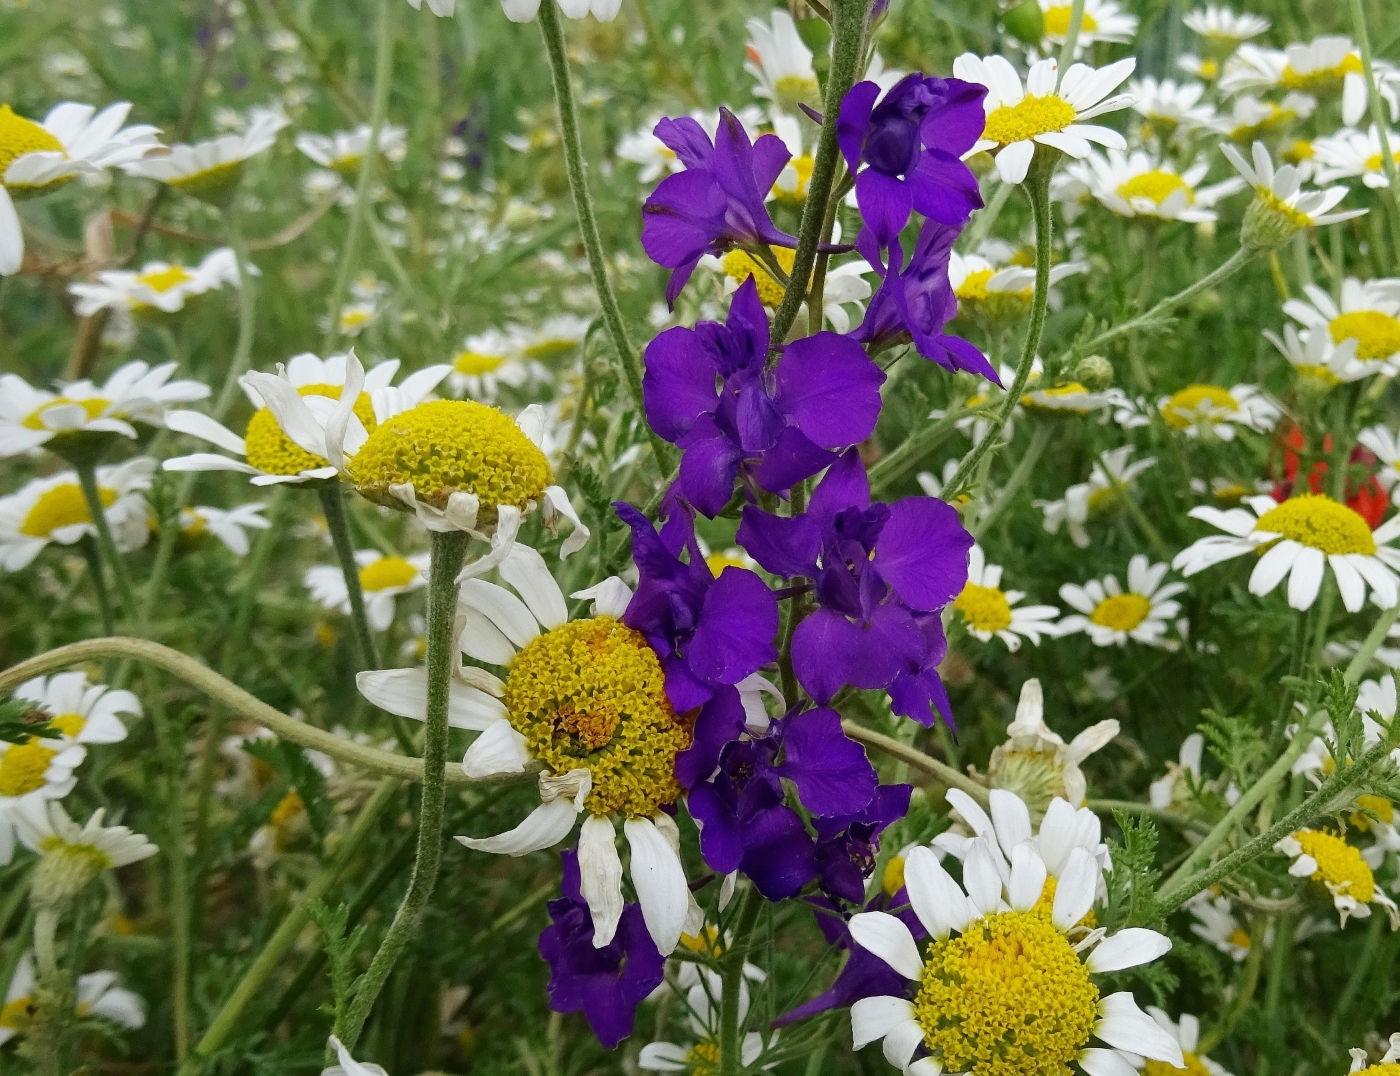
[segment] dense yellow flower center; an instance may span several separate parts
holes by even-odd
[[[353,306],[342,311],[340,318],[340,326],[343,332],[352,332],[363,328],[373,319],[374,313],[372,309],[361,306]]]
[[[1132,177],[1117,188],[1117,193],[1125,199],[1146,198],[1160,206],[1176,191],[1184,192],[1187,206],[1194,204],[1195,194],[1178,173],[1158,169]]]
[[[1382,1062],[1365,1068],[1353,1074],[1353,1076],[1400,1076],[1400,1063],[1392,1062]],[[3,1021],[0,1021],[0,1026],[3,1026]]]
[[[22,996],[6,1003],[0,1009],[0,1028],[20,1029],[31,1020],[36,1010],[30,997]]]
[[[692,952],[698,953],[703,952],[713,956],[720,956],[724,950],[718,928],[712,925],[706,924],[701,930],[700,936],[682,933],[680,940],[681,945]]]
[[[592,774],[592,787],[584,806],[597,816],[619,812],[631,817],[651,817],[661,805],[673,803],[681,791],[674,774],[675,756],[689,745],[690,733],[676,718],[664,688],[665,676],[657,656],[641,635],[612,617],[602,616],[568,623],[533,640],[518,653],[511,664],[503,698],[513,727],[525,737],[530,754],[559,775],[582,767]]]
[[[1305,829],[1295,832],[1293,836],[1301,846],[1304,853],[1312,857],[1318,866],[1311,876],[1312,881],[1322,882],[1335,892],[1342,892],[1362,903],[1370,903],[1375,893],[1374,877],[1359,850],[1336,835],[1316,830]]]
[[[1309,216],[1276,195],[1271,190],[1256,186],[1255,191],[1256,201],[1263,203],[1264,207],[1274,213],[1281,216],[1295,229],[1311,227],[1313,222]]]
[[[905,884],[905,857],[896,854],[887,863],[881,876],[881,889],[889,896],[894,897]]]
[[[580,342],[579,338],[572,336],[561,336],[559,337],[541,337],[525,346],[521,350],[523,355],[529,358],[546,361],[573,351]]]
[[[1315,158],[1315,152],[1312,141],[1304,139],[1296,139],[1286,148],[1282,154],[1285,160],[1297,164]]]
[[[195,197],[210,200],[217,200],[227,193],[240,174],[244,163],[242,159],[223,163],[180,177],[169,180],[169,185]]]
[[[114,864],[109,854],[96,845],[84,843],[70,843],[60,836],[53,835],[43,838],[39,843],[39,852],[61,857],[82,868],[92,876],[112,868]]]
[[[789,163],[796,173],[796,184],[790,188],[782,188],[775,183],[772,189],[773,195],[780,201],[790,204],[801,204],[805,199],[810,179],[814,166],[814,158],[808,154],[803,154],[792,159]]]
[[[1357,797],[1356,806],[1361,809],[1350,816],[1349,821],[1352,826],[1363,831],[1369,831],[1373,823],[1372,814],[1384,825],[1393,825],[1395,816],[1394,805],[1386,798],[1369,794]],[[1362,813],[1363,810],[1371,813]]]
[[[453,367],[456,372],[465,376],[478,376],[493,373],[501,367],[507,360],[507,356],[487,354],[468,350],[464,350],[457,355],[453,363]]]
[[[1383,169],[1383,158],[1381,153],[1377,152],[1366,159],[1363,166],[1366,171],[1371,172],[1381,172]],[[1392,154],[1394,162],[1400,165],[1400,152],[1395,152]]]
[[[1217,386],[1205,384],[1193,384],[1173,393],[1162,409],[1165,422],[1173,428],[1184,429],[1194,424],[1203,414],[1213,419],[1220,417],[1219,412],[1238,412],[1239,404],[1228,391]]]
[[[42,126],[14,113],[9,105],[0,105],[0,181],[12,162],[20,157],[31,152],[64,152],[64,147],[57,137]]]
[[[1256,531],[1272,532],[1330,555],[1358,554],[1367,555],[1375,553],[1376,547],[1371,529],[1362,516],[1350,507],[1319,494],[1304,494],[1293,498],[1264,513],[1256,524]]]
[[[1237,927],[1227,936],[1227,942],[1235,947],[1248,950],[1251,946],[1252,942],[1251,935],[1241,928]]]
[[[974,271],[968,274],[955,290],[956,298],[961,301],[985,301],[988,297],[987,284],[995,272],[991,267]]]
[[[1179,1068],[1166,1062],[1149,1059],[1142,1071],[1144,1076],[1178,1076],[1183,1073],[1187,1076],[1212,1076],[1211,1072],[1197,1055],[1183,1050],[1184,1067]]]
[[[37,430],[47,429],[42,420],[43,414],[54,407],[72,405],[81,406],[86,413],[87,421],[91,421],[103,415],[111,402],[99,397],[91,397],[75,400],[60,396],[43,404],[28,415],[21,423],[25,428]]]
[[[92,517],[80,486],[75,483],[65,483],[54,487],[41,494],[29,511],[20,526],[20,533],[29,537],[48,538],[58,529],[79,524],[92,523]],[[98,494],[104,509],[116,501],[118,495],[114,489],[99,487]]]
[[[0,796],[17,797],[36,791],[44,786],[46,772],[52,760],[59,753],[38,740],[32,739],[27,743],[10,746],[0,757]]]
[[[721,1053],[719,1045],[712,1041],[702,1041],[693,1046],[686,1054],[685,1061],[689,1067],[688,1071],[693,1076],[711,1076],[718,1071],[721,1058]]]
[[[1029,139],[1041,134],[1064,129],[1075,121],[1076,111],[1072,105],[1055,94],[1042,96],[1026,96],[1014,105],[1002,105],[987,116],[983,138],[1005,145]]]
[[[722,267],[725,274],[741,285],[750,277],[754,277],[760,301],[767,306],[776,307],[781,303],[785,290],[783,285],[756,259],[746,251],[736,249],[727,253],[722,260]],[[795,250],[775,247],[770,249],[778,263],[785,271],[790,273],[795,260]]]
[[[269,822],[276,829],[283,829],[296,819],[304,810],[303,802],[297,790],[292,790],[279,802],[270,815]]]
[[[1129,632],[1139,626],[1147,617],[1151,610],[1151,603],[1146,597],[1132,592],[1108,596],[1095,607],[1089,618],[1092,623],[1118,631]]]
[[[969,582],[954,600],[953,607],[959,611],[972,629],[985,632],[997,632],[1008,628],[1012,622],[1012,611],[1005,594],[998,588],[979,585]]]
[[[773,85],[774,90],[780,100],[791,103],[809,101],[819,94],[819,85],[815,77],[803,75],[789,74],[777,78]]]
[[[947,1072],[975,1072],[979,1076],[1071,1076],[1070,1064],[1088,1043],[1097,1019],[1099,992],[1068,940],[1044,917],[1034,912],[1008,912],[977,919],[964,934],[929,945],[914,1014],[924,1033],[924,1043]]]
[[[385,556],[361,568],[359,572],[360,583],[363,590],[373,592],[395,587],[406,587],[419,577],[419,569],[403,557],[393,556]]]
[[[177,264],[164,269],[141,274],[137,278],[137,282],[148,287],[157,292],[163,293],[194,279],[194,276],[181,266]]]
[[[1043,11],[1044,34],[1049,37],[1064,37],[1068,32],[1073,6],[1069,4],[1053,5]],[[1091,33],[1097,30],[1098,26],[1096,19],[1087,11],[1082,13],[1081,33]]]
[[[1377,310],[1345,312],[1329,322],[1329,332],[1334,343],[1340,343],[1348,339],[1355,339],[1357,343],[1356,356],[1363,361],[1387,359],[1400,351],[1400,320]]]
[[[359,492],[397,507],[400,503],[387,492],[390,485],[411,483],[418,498],[442,509],[453,492],[475,493],[484,509],[504,504],[522,508],[539,497],[554,478],[548,460],[510,417],[493,407],[471,401],[439,400],[417,405],[375,428],[350,464],[351,475]]]
[[[1296,71],[1290,64],[1285,67],[1280,77],[1280,84],[1283,88],[1293,90],[1324,89],[1328,84],[1342,81],[1347,74],[1359,74],[1363,72],[1363,66],[1359,54],[1350,52],[1337,66],[1301,72]]]
[[[1087,399],[1080,401],[1080,397],[1090,397],[1089,393],[1085,386],[1077,381],[1022,395],[1021,403],[1025,406],[1055,411],[1073,411],[1082,414],[1092,410],[1092,401]]]
[[[79,735],[85,726],[86,720],[82,715],[74,712],[70,712],[48,718],[48,723],[57,729],[64,735],[71,738]]]
[[[249,421],[245,434],[246,457],[248,463],[267,474],[278,475],[293,475],[327,466],[327,460],[298,446],[285,434],[271,410],[264,408],[256,412]],[[321,396],[339,400],[343,386],[325,383],[315,383],[299,387],[296,391],[303,396]],[[376,426],[372,402],[368,394],[361,392],[353,411],[368,431]]]

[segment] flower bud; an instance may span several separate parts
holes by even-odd
[[[1003,15],[1003,27],[1008,34],[1022,42],[1031,45],[1037,45],[1041,42],[1044,32],[1044,15],[1038,0],[1022,0]]]
[[[1110,386],[1114,379],[1114,369],[1110,361],[1100,355],[1089,355],[1080,360],[1074,368],[1072,378],[1081,383],[1092,392],[1098,392]]]

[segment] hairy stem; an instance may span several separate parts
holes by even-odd
[[[765,902],[756,889],[750,887],[744,895],[731,933],[732,943],[721,960],[721,983],[719,1042],[720,1052],[720,1076],[738,1076],[745,1069],[742,1057],[743,1030],[740,1024],[740,998],[745,958],[749,940]]]
[[[911,746],[847,720],[842,723],[843,729],[850,738],[874,748],[933,778],[948,787],[961,789],[983,804],[988,803],[989,789],[950,766],[919,751]]]
[[[124,564],[116,547],[101,498],[96,476],[95,465],[90,462],[74,464],[79,483],[97,534],[97,543],[110,568],[116,587],[122,619],[130,623],[134,617],[137,609],[131,583]]]
[[[338,481],[332,480],[321,484],[318,492],[330,535],[340,564],[347,590],[352,622],[363,669],[371,670],[379,667],[375,644],[366,612],[358,565],[355,558],[342,490]]]
[[[1036,424],[1031,441],[1012,473],[1005,486],[999,493],[996,499],[980,519],[974,519],[970,530],[974,537],[980,539],[1009,505],[1027,479],[1048,444],[1052,431],[1051,422],[1041,421]]]

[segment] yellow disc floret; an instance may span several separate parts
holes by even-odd
[[[962,614],[970,627],[975,630],[994,633],[1008,628],[1012,622],[1012,611],[1005,595],[999,588],[983,586],[968,582],[954,601],[952,606]]]
[[[1375,892],[1374,878],[1359,849],[1347,843],[1340,837],[1324,831],[1305,829],[1296,832],[1292,835],[1304,852],[1316,862],[1317,868],[1310,877],[1314,881],[1323,883],[1335,894],[1346,894],[1361,903],[1371,903]]]
[[[10,746],[0,757],[0,796],[18,797],[41,789],[45,783],[45,775],[51,762],[58,752],[37,739],[30,739],[27,743]]]
[[[49,538],[57,529],[80,524],[92,524],[92,517],[80,486],[75,483],[64,483],[53,487],[43,493],[29,510],[19,528],[20,533],[30,537]],[[105,509],[117,500],[116,490],[99,486],[99,498]]]
[[[22,1030],[33,1018],[37,1010],[30,996],[22,996],[4,1004],[0,1009],[0,1027],[17,1031]]]
[[[1173,394],[1162,407],[1164,419],[1169,426],[1182,430],[1194,424],[1203,415],[1215,418],[1222,412],[1238,412],[1239,404],[1228,391],[1218,386],[1206,384],[1191,384]]]
[[[681,791],[673,771],[676,755],[689,745],[689,731],[677,720],[664,689],[665,674],[656,655],[640,634],[607,615],[568,623],[533,640],[518,653],[511,664],[504,695],[511,725],[525,737],[530,754],[559,775],[581,767],[590,770],[593,785],[584,805],[593,814],[621,813],[629,817],[651,817],[661,805],[673,803]]]
[[[48,723],[64,735],[71,738],[78,736],[86,725],[86,720],[80,713],[70,712],[48,718]]]
[[[267,474],[278,475],[294,475],[328,466],[327,460],[298,446],[285,434],[271,410],[264,408],[256,412],[249,421],[245,434],[246,462]],[[297,392],[303,396],[321,396],[339,400],[343,386],[323,383],[316,383],[298,387]],[[354,407],[354,412],[368,431],[376,428],[372,402],[368,394],[362,392]]]
[[[55,407],[77,405],[85,410],[87,422],[103,416],[109,406],[109,401],[98,397],[89,397],[75,400],[60,396],[41,405],[22,420],[21,425],[29,429],[42,430],[47,428],[42,418],[45,412]]]
[[[706,1040],[696,1044],[687,1053],[685,1059],[690,1076],[711,1076],[718,1071],[721,1058],[720,1048],[716,1042]]]
[[[1256,524],[1256,530],[1275,533],[1330,555],[1359,554],[1367,555],[1375,553],[1376,547],[1371,529],[1362,516],[1354,510],[1323,495],[1309,493],[1295,497],[1264,513]]]
[[[1400,351],[1400,320],[1379,311],[1367,310],[1344,313],[1329,323],[1329,331],[1333,342],[1339,344],[1348,339],[1357,340],[1356,357],[1363,361],[1386,360]]]
[[[1352,1074],[1352,1076],[1400,1076],[1400,1063],[1392,1062],[1382,1062],[1362,1069]],[[4,1026],[1,1019],[0,1026]]]
[[[1033,912],[1007,912],[976,920],[963,935],[932,943],[928,950],[914,1014],[924,1033],[924,1043],[947,1072],[975,1072],[979,1076],[1071,1076],[1070,1064],[1087,1045],[1098,1018],[1099,991],[1067,939],[1045,918]]]
[[[372,592],[411,585],[420,574],[419,569],[403,557],[393,556],[385,556],[360,569],[359,576],[363,591]]]
[[[42,126],[14,113],[9,105],[0,105],[0,181],[12,162],[23,155],[34,152],[50,152],[65,153],[64,147],[57,137]]]
[[[1300,72],[1294,69],[1291,64],[1285,67],[1280,77],[1280,85],[1283,89],[1316,91],[1341,82],[1347,74],[1359,74],[1363,72],[1362,62],[1358,53],[1348,53],[1337,66]]]
[[[906,862],[903,856],[895,855],[887,862],[881,877],[881,889],[889,896],[894,897],[905,885],[905,872]]]
[[[468,350],[464,350],[457,355],[453,363],[454,371],[465,376],[479,376],[493,373],[501,367],[507,360],[507,356],[487,354]]]
[[[983,138],[1003,145],[1031,139],[1038,135],[1062,130],[1076,120],[1076,109],[1061,97],[1050,94],[1043,96],[1026,96],[1014,105],[1001,105],[987,117]]]
[[[724,273],[739,284],[743,284],[750,276],[754,278],[760,301],[767,306],[776,307],[781,303],[785,292],[784,286],[777,281],[757,259],[747,252],[736,249],[726,254],[721,262]],[[770,248],[779,265],[787,272],[791,272],[794,262],[795,250],[775,247]]]
[[[1043,12],[1043,20],[1044,32],[1047,37],[1063,37],[1067,34],[1071,19],[1072,5],[1068,4],[1053,5]],[[1096,20],[1088,11],[1082,12],[1081,33],[1092,33],[1098,29]]]
[[[1184,193],[1186,206],[1195,202],[1194,192],[1177,173],[1158,169],[1132,177],[1117,188],[1117,193],[1126,200],[1145,197],[1160,207],[1173,193],[1179,191]]]
[[[792,205],[799,205],[805,200],[810,179],[814,166],[814,158],[807,153],[793,158],[789,163],[795,174],[796,181],[793,187],[787,188],[781,187],[775,182],[772,188],[772,194],[779,201]]]
[[[1116,631],[1129,632],[1139,626],[1147,617],[1151,610],[1151,603],[1146,597],[1132,592],[1115,595],[1110,595],[1097,605],[1089,617],[1090,622]]]
[[[137,282],[148,287],[157,292],[163,293],[194,279],[193,275],[188,272],[183,266],[177,264],[169,266],[165,269],[141,274],[137,278]]]
[[[1144,1076],[1209,1076],[1213,1076],[1210,1069],[1194,1054],[1183,1050],[1184,1067],[1179,1068],[1169,1063],[1152,1059],[1147,1060],[1145,1067],[1142,1071]]]

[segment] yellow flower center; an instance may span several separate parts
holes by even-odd
[[[1028,393],[1020,399],[1023,406],[1055,411],[1073,411],[1083,414],[1093,409],[1086,400],[1084,406],[1077,406],[1072,402],[1079,397],[1086,397],[1090,395],[1084,384],[1072,382],[1067,384],[1037,391],[1033,394]]]
[[[1194,204],[1195,194],[1178,173],[1158,169],[1132,177],[1117,188],[1117,193],[1125,199],[1146,198],[1160,206],[1176,191],[1184,192],[1187,206]]]
[[[42,420],[43,414],[51,408],[76,404],[84,409],[88,422],[101,417],[110,405],[109,401],[99,397],[92,397],[75,400],[60,396],[43,404],[28,415],[21,423],[25,428],[36,430],[47,429]]]
[[[1293,90],[1317,90],[1327,88],[1329,84],[1341,82],[1347,74],[1359,74],[1363,72],[1363,65],[1358,53],[1349,53],[1337,66],[1298,73],[1291,65],[1286,66],[1280,77],[1280,84],[1283,88]]]
[[[17,797],[36,791],[44,786],[46,772],[52,760],[59,753],[35,738],[26,743],[10,746],[0,757],[0,796]]]
[[[245,431],[246,458],[248,463],[267,474],[278,475],[293,475],[327,466],[327,460],[298,446],[286,435],[269,409],[263,407],[252,416]],[[343,386],[325,383],[315,383],[299,387],[296,391],[303,396],[316,395],[338,400]],[[374,430],[375,422],[372,402],[368,394],[361,392],[353,411],[368,430]]]
[[[1313,226],[1310,217],[1276,195],[1269,189],[1258,187],[1255,190],[1256,201],[1262,203],[1265,209],[1283,217],[1295,230]]]
[[[1351,1075],[1353,1076],[1400,1076],[1400,1063],[1392,1062],[1385,1062],[1369,1066]],[[0,1026],[3,1026],[1,1021]]]
[[[1251,946],[1252,940],[1249,933],[1242,929],[1237,927],[1227,936],[1227,942],[1235,947],[1248,950]]]
[[[1032,138],[1040,134],[1062,130],[1076,120],[1076,109],[1054,93],[1043,96],[1026,96],[1014,105],[1001,105],[987,117],[983,137],[1003,146]]]
[[[1057,879],[1053,876],[1047,876],[1042,892],[1035,905],[1031,908],[1029,913],[1038,916],[1047,922],[1051,921],[1055,896],[1057,891]],[[1096,913],[1091,909],[1075,926],[1074,930],[1092,931],[1097,925]]]
[[[686,1054],[685,1061],[689,1068],[690,1076],[711,1076],[718,1071],[721,1058],[721,1052],[718,1044],[712,1041],[702,1041],[693,1046]]]
[[[1369,555],[1375,552],[1376,546],[1371,529],[1362,516],[1349,507],[1320,494],[1304,494],[1293,498],[1264,513],[1256,523],[1255,530],[1274,533],[1330,555],[1360,554]]]
[[[1091,515],[1104,511],[1116,500],[1117,492],[1113,485],[1093,490],[1087,501],[1087,509]]]
[[[419,569],[403,557],[393,556],[385,556],[360,569],[359,574],[362,589],[369,592],[381,591],[389,588],[406,587],[419,577]]]
[[[1304,139],[1299,139],[1294,141],[1284,151],[1283,156],[1287,161],[1297,164],[1314,158],[1315,152],[1312,142]],[[1376,166],[1379,167],[1379,160]]]
[[[340,320],[341,331],[350,332],[361,329],[373,319],[373,310],[358,306],[348,308],[341,313]]]
[[[60,836],[55,835],[44,838],[39,844],[39,852],[43,854],[61,857],[90,875],[94,876],[113,867],[113,862],[109,854],[95,845],[83,843],[70,843]]]
[[[1267,115],[1256,123],[1238,125],[1231,130],[1230,136],[1233,141],[1249,141],[1271,131],[1286,127],[1299,117],[1296,110],[1269,103]]]
[[[905,884],[905,860],[903,856],[895,855],[887,863],[881,877],[881,887],[884,893],[893,898]]]
[[[571,352],[576,349],[580,341],[578,337],[567,336],[563,337],[546,337],[538,339],[522,348],[521,351],[524,356],[546,362],[554,358]]]
[[[292,790],[279,802],[270,815],[270,824],[276,829],[283,829],[303,812],[304,808],[302,799],[296,790]]]
[[[18,1030],[24,1027],[35,1015],[36,1010],[31,998],[27,996],[22,996],[6,1003],[0,1009],[0,1028],[6,1028]]]
[[[79,735],[85,726],[86,720],[82,715],[74,712],[70,712],[48,718],[49,724],[60,731],[63,735],[71,738]]]
[[[1328,367],[1323,365],[1303,363],[1295,366],[1295,370],[1300,378],[1317,382],[1320,387],[1331,388],[1341,383],[1341,378]]]
[[[779,100],[792,104],[800,102],[809,102],[819,94],[819,85],[815,78],[810,76],[790,74],[782,76],[775,80],[773,88]]]
[[[987,283],[996,272],[992,268],[986,268],[973,271],[967,275],[955,291],[956,298],[960,301],[985,301],[988,297]]]
[[[244,163],[242,159],[226,162],[180,177],[169,180],[169,185],[194,197],[206,200],[217,201],[227,193],[240,175]]]
[[[1110,595],[1096,606],[1089,618],[1092,623],[1118,631],[1129,632],[1139,626],[1147,617],[1151,610],[1151,603],[1146,597],[1132,592],[1116,595]]]
[[[699,936],[682,933],[680,940],[680,944],[692,952],[698,953],[703,952],[715,956],[721,955],[724,949],[720,941],[720,934],[717,927],[708,924],[703,927]]]
[[[568,623],[533,640],[511,662],[504,697],[512,726],[525,737],[530,753],[558,775],[583,767],[592,774],[592,787],[584,806],[596,816],[619,812],[631,817],[651,817],[661,805],[673,803],[681,791],[673,772],[676,755],[689,745],[690,733],[676,718],[664,688],[664,673],[656,655],[640,634],[611,617],[603,616]]]
[[[1216,78],[1219,72],[1219,67],[1218,62],[1212,59],[1204,59],[1200,62],[1199,71],[1199,76],[1205,80],[1212,80]]]
[[[1217,500],[1227,503],[1237,502],[1250,492],[1246,487],[1238,483],[1231,483],[1217,487],[1214,491],[1214,495]]]
[[[814,160],[811,155],[803,154],[792,159],[789,163],[796,173],[796,182],[793,188],[782,188],[775,183],[771,191],[777,200],[794,205],[801,204],[805,199],[810,179],[814,166]]]
[[[1353,827],[1363,831],[1370,831],[1373,823],[1372,814],[1384,825],[1393,825],[1395,814],[1394,807],[1390,800],[1383,797],[1372,795],[1362,795],[1357,798],[1356,806],[1371,813],[1355,812],[1349,816],[1349,822]]]
[[[1344,313],[1329,322],[1329,332],[1334,343],[1339,343],[1354,338],[1357,342],[1356,357],[1364,361],[1386,360],[1400,351],[1400,320],[1375,309]]]
[[[53,152],[64,153],[64,147],[57,137],[42,126],[14,113],[9,105],[0,105],[0,181],[12,162],[23,155],[34,152]]]
[[[750,277],[754,277],[760,301],[767,306],[776,307],[781,303],[785,289],[767,270],[759,261],[746,251],[736,249],[727,253],[722,260],[722,267],[725,274],[741,285]],[[775,247],[770,249],[785,272],[791,272],[795,257],[795,250]]]
[[[465,350],[458,354],[453,363],[453,368],[457,373],[467,376],[478,376],[493,373],[501,367],[507,360],[507,355],[494,355]]]
[[[1008,600],[1000,589],[968,582],[954,600],[953,607],[959,611],[972,629],[985,632],[997,632],[1008,628],[1012,622],[1012,613]]]
[[[1048,37],[1063,37],[1067,34],[1071,19],[1072,5],[1064,4],[1049,7],[1043,13],[1044,34]],[[1098,28],[1096,19],[1086,11],[1082,14],[1081,33],[1092,33]]]
[[[1383,158],[1381,153],[1377,152],[1366,159],[1363,167],[1366,171],[1380,173],[1383,168]],[[1395,162],[1400,165],[1400,152],[1394,152],[1392,155]]]
[[[1168,426],[1178,429],[1185,429],[1195,424],[1203,415],[1212,419],[1219,419],[1221,412],[1238,412],[1239,404],[1228,391],[1217,386],[1205,384],[1193,384],[1173,393],[1161,410]]]
[[[54,487],[41,494],[29,511],[20,526],[20,533],[29,537],[48,538],[57,530],[69,526],[92,523],[92,518],[81,489],[76,483],[65,483]],[[116,501],[118,495],[114,489],[99,487],[98,494],[104,509]]]
[[[350,464],[351,476],[361,494],[398,508],[402,503],[387,492],[390,485],[411,483],[418,498],[442,509],[453,492],[475,493],[484,509],[506,504],[521,508],[539,497],[554,478],[548,460],[511,419],[496,408],[471,401],[442,400],[422,403],[375,428]]]
[[[1178,1068],[1166,1062],[1151,1059],[1147,1060],[1145,1067],[1142,1071],[1144,1076],[1178,1076],[1183,1073],[1189,1076],[1212,1076],[1211,1072],[1197,1055],[1183,1050],[1184,1067]]]
[[[706,564],[713,576],[717,579],[726,567],[732,567],[744,569],[749,568],[749,564],[736,550],[713,553],[706,557]]]
[[[929,945],[914,1014],[923,1030],[925,1044],[947,1072],[975,1072],[979,1076],[1071,1076],[1070,1064],[1087,1045],[1098,1018],[1099,991],[1067,939],[1045,918],[1033,912],[1010,912],[979,918],[964,934]]]
[[[141,274],[137,278],[137,282],[148,287],[157,292],[163,293],[194,279],[194,276],[177,263],[165,269]]]
[[[1293,836],[1300,844],[1304,853],[1312,857],[1317,863],[1317,868],[1311,876],[1311,880],[1327,884],[1334,892],[1343,892],[1362,903],[1370,903],[1374,895],[1375,887],[1373,875],[1358,849],[1348,844],[1341,837],[1321,831],[1305,829],[1295,832]]]

